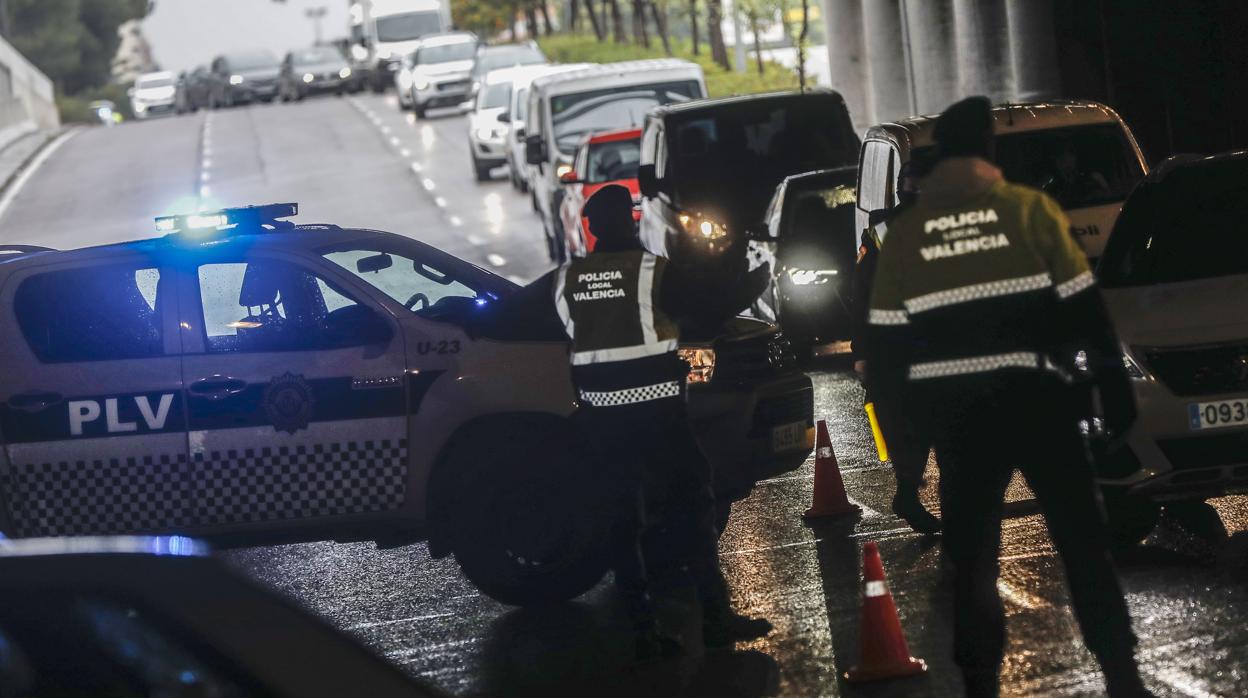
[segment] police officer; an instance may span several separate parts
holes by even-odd
[[[865,401],[874,405],[876,418],[888,449],[896,480],[896,491],[892,503],[894,513],[909,524],[915,531],[932,536],[940,531],[940,521],[923,506],[919,495],[924,483],[924,476],[930,451],[930,440],[917,432],[914,421],[907,416],[901,385],[885,380],[886,376],[870,371],[863,357],[869,354],[870,334],[865,330],[870,292],[874,278],[880,247],[887,232],[888,220],[913,204],[917,197],[917,178],[912,170],[913,160],[902,165],[898,180],[898,206],[881,213],[883,219],[864,232],[853,279],[852,304],[854,321],[852,342],[856,358],[855,369],[862,376],[865,392]]]
[[[643,480],[658,482],[673,505],[663,541],[683,561],[697,589],[703,612],[703,640],[711,648],[766,635],[772,628],[767,621],[733,614],[718,561],[718,540],[710,465],[692,435],[685,408],[685,381],[689,365],[677,355],[678,320],[705,308],[706,294],[691,286],[663,259],[642,249],[632,216],[633,200],[627,188],[612,184],[594,193],[583,209],[597,241],[595,251],[585,258],[570,261],[548,275],[555,307],[572,346],[572,374],[583,405],[576,416],[602,458],[605,485],[614,503],[610,547],[615,579],[636,629],[639,659],[671,654],[678,649],[670,638],[660,634],[648,590],[648,580],[640,543],[644,519]],[[766,267],[751,276],[743,294],[726,294],[743,308],[766,282]]]
[[[1150,695],[1142,685],[1133,653],[1136,641],[1108,549],[1107,535],[1093,480],[1093,471],[1078,424],[1080,399],[1070,384],[1074,353],[1083,350],[1094,373],[1109,432],[1124,435],[1135,415],[1132,393],[1121,362],[1119,348],[1087,263],[1058,204],[1042,192],[1006,182],[992,162],[994,138],[990,103],[983,97],[960,101],[940,116],[934,129],[939,156],[914,205],[893,218],[880,257],[870,304],[871,368],[905,380],[907,396],[919,401],[920,428],[932,437],[940,470],[945,553],[954,568],[955,654],[970,696],[996,696],[1005,637],[1002,607],[996,587],[1003,498],[1015,464],[1021,469],[1043,512],[1052,541],[1064,561],[1074,607],[1085,641],[1102,666],[1110,697]]]

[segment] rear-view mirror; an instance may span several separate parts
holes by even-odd
[[[525,155],[526,163],[532,165],[539,165],[545,162],[547,155],[547,150],[545,140],[539,135],[526,136],[525,143]]]
[[[361,274],[380,271],[389,268],[393,266],[393,258],[389,255],[385,253],[378,254],[360,258],[356,263],[356,272]]]
[[[502,123],[509,123],[511,119],[509,112],[504,111],[498,115],[497,120]]]
[[[645,198],[653,199],[659,194],[659,182],[656,176],[655,166],[651,164],[638,166],[638,182],[641,195]]]

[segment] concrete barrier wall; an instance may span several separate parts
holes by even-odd
[[[6,41],[0,38],[0,72],[7,74],[0,77],[0,132],[29,123],[39,128],[50,129],[59,126],[59,117],[55,102],[55,93],[52,81],[25,58]]]

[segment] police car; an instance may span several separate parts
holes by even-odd
[[[0,444],[0,532],[12,537],[148,532],[184,532],[228,545],[311,540],[375,540],[382,546],[428,539],[433,555],[455,554],[465,573],[482,591],[506,603],[525,604],[570,598],[591,587],[604,573],[592,455],[567,419],[576,408],[564,343],[515,338],[496,331],[498,310],[519,289],[513,283],[413,239],[379,231],[290,223],[296,204],[277,204],[157,219],[161,238],[69,251],[12,247],[0,261]],[[812,391],[775,328],[753,324],[685,350],[694,370],[689,410],[716,469],[717,487],[724,500],[746,495],[756,480],[798,467],[813,447]]]

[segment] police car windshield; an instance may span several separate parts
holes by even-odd
[[[1180,282],[1226,276],[1248,274],[1248,234],[1243,233],[1242,222],[1248,215],[1248,187],[1244,183],[1248,170],[1248,161],[1184,168],[1173,173],[1160,184],[1144,186],[1128,200],[1116,225],[1098,269],[1099,282],[1106,287],[1125,287]]]
[[[441,28],[439,14],[435,11],[424,11],[390,15],[376,19],[377,40],[383,42],[396,42],[417,39],[424,35],[438,32]]]
[[[1040,189],[1052,196],[1067,210],[1077,209],[1123,201],[1145,175],[1123,130],[1116,122],[1006,134],[997,137],[995,159],[1006,180]],[[915,149],[913,157],[917,161],[929,161],[934,155],[934,147]]]
[[[342,267],[418,315],[455,320],[459,312],[478,301],[482,304],[500,295],[495,289],[489,288],[486,279],[471,279],[467,273],[459,274],[448,265],[416,255],[372,248],[359,247],[351,249],[328,251],[323,256],[328,260]]]

